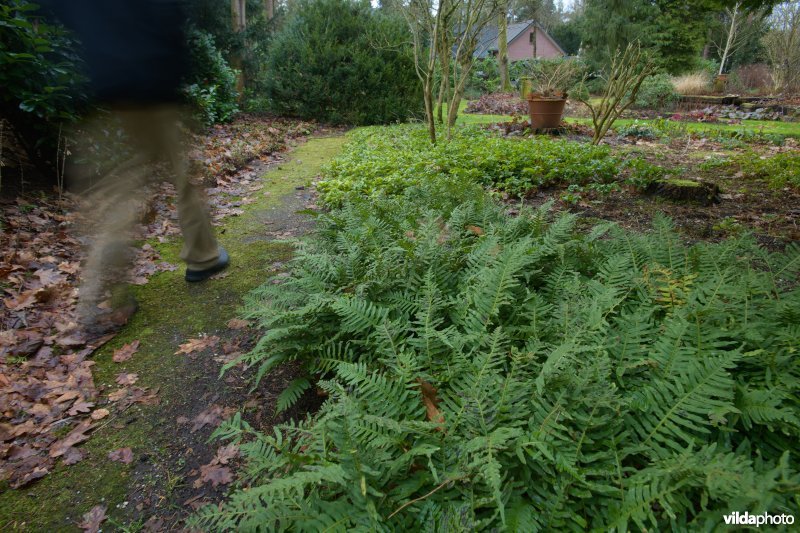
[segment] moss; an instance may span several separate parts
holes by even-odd
[[[691,187],[689,188],[701,187],[704,185],[698,181],[681,179],[674,178],[676,179],[663,180],[662,183],[675,186],[682,187]]]
[[[226,277],[201,284],[187,284],[183,279],[183,269],[155,274],[147,284],[133,289],[141,307],[125,328],[108,344],[95,354],[94,378],[100,397],[117,388],[113,380],[120,371],[139,373],[137,386],[158,387],[161,406],[133,406],[121,414],[112,411],[112,415],[99,424],[92,437],[80,447],[87,455],[83,461],[70,467],[57,466],[52,473],[30,486],[19,490],[5,490],[0,497],[0,531],[77,531],[76,525],[83,514],[97,504],[106,503],[110,519],[124,520],[123,512],[117,508],[131,491],[129,484],[132,465],[128,466],[106,460],[107,452],[122,447],[131,447],[138,459],[144,454],[160,455],[169,442],[169,433],[159,419],[159,410],[185,395],[187,380],[209,376],[193,376],[175,372],[175,368],[185,368],[183,356],[173,355],[179,343],[198,334],[223,329],[226,321],[235,315],[243,296],[267,277],[276,261],[285,262],[293,254],[291,245],[262,239],[265,232],[262,215],[281,206],[281,198],[299,186],[309,184],[319,173],[322,165],[337,153],[344,142],[344,136],[313,139],[295,149],[291,160],[266,172],[263,177],[264,189],[254,194],[253,203],[245,206],[243,215],[226,219],[224,226],[218,229],[221,244],[230,252],[232,262]],[[133,358],[122,364],[113,363],[111,357],[115,349],[132,340],[140,340],[140,348]],[[177,265],[181,242],[151,243],[166,261]]]

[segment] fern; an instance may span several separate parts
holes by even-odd
[[[218,428],[217,436],[240,444],[248,490],[234,490],[222,506],[200,510],[189,525],[214,530],[327,530],[331,531],[478,530],[540,531],[716,529],[727,512],[796,512],[800,487],[795,445],[800,437],[800,406],[798,246],[779,254],[763,251],[747,238],[715,244],[684,245],[665,218],[656,220],[651,234],[635,234],[604,224],[578,235],[574,217],[550,215],[549,206],[512,215],[488,199],[435,180],[409,186],[405,192],[356,201],[321,217],[313,239],[301,246],[290,275],[270,280],[248,299],[247,313],[267,329],[251,353],[242,356],[258,379],[286,361],[298,361],[306,373],[287,387],[278,404],[285,409],[314,383],[329,396],[310,420],[278,426],[268,435],[255,430],[238,416]],[[409,161],[408,177],[427,168],[426,163]]]

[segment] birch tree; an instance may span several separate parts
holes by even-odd
[[[724,8],[721,14],[723,26],[722,39],[713,43],[721,60],[718,74],[723,74],[732,57],[740,47],[750,39],[759,29],[758,21],[763,20],[766,10],[759,8],[749,8],[743,1],[738,1]]]

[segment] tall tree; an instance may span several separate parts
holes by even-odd
[[[234,34],[244,33],[247,24],[246,17],[246,0],[231,0],[231,25]],[[243,96],[245,83],[244,77],[242,53],[234,53],[232,59],[232,66],[238,71],[237,78],[237,92]]]
[[[508,5],[507,1],[503,1],[500,6],[501,13],[498,16],[498,66],[500,77],[501,91],[509,93],[512,89],[509,72],[508,41]]]

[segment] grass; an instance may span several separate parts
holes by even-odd
[[[758,133],[780,135],[787,137],[800,138],[800,122],[791,122],[756,120],[743,120],[741,124],[678,122],[679,124],[686,125],[687,130],[691,132],[709,132],[720,131],[737,132]],[[475,124],[483,124],[507,121],[511,120],[511,115],[492,115],[470,114],[464,113],[467,103],[462,101],[459,107],[459,114],[456,124],[462,125]],[[566,122],[581,123],[591,125],[591,118],[565,118]],[[615,126],[619,127],[628,125],[634,122],[634,119],[620,119],[615,122]],[[638,119],[639,123],[647,123],[651,121],[644,119]]]
[[[102,424],[81,448],[88,455],[83,461],[70,467],[57,466],[52,473],[32,485],[19,490],[6,490],[0,494],[0,531],[75,531],[82,515],[97,504],[107,503],[110,520],[125,521],[124,501],[131,491],[132,471],[136,463],[127,466],[106,460],[107,452],[122,447],[131,447],[137,459],[150,456],[154,465],[169,452],[171,431],[163,431],[164,424],[175,422],[161,420],[159,414],[187,394],[185,383],[190,380],[209,379],[216,380],[217,376],[200,375],[200,371],[187,370],[185,357],[173,355],[179,343],[202,332],[209,333],[223,329],[226,321],[236,315],[243,295],[262,283],[273,272],[270,265],[277,261],[285,262],[292,254],[291,246],[262,239],[265,229],[260,213],[281,207],[281,197],[294,191],[295,186],[304,185],[319,174],[321,166],[337,153],[344,142],[342,136],[311,140],[294,151],[291,161],[269,170],[262,179],[266,187],[254,195],[254,203],[244,206],[245,214],[227,219],[219,231],[221,244],[230,252],[232,262],[227,277],[208,283],[188,285],[182,280],[183,269],[157,274],[146,285],[135,288],[140,310],[114,340],[94,355],[94,380],[99,391],[104,384],[112,387],[98,394],[98,400],[116,388],[113,377],[122,371],[139,373],[140,378],[136,386],[159,387],[160,406],[133,406],[121,415],[112,414],[106,425]],[[132,359],[123,364],[112,363],[111,356],[115,349],[132,340],[140,340],[140,348]],[[163,244],[152,241],[164,260],[179,265],[180,241]],[[121,430],[113,427],[120,423],[125,425]]]
[[[763,120],[743,120],[741,124],[709,123],[687,122],[675,122],[678,124],[685,125],[688,131],[693,132],[711,132],[718,131],[737,132],[758,133],[780,135],[787,137],[800,138],[800,122],[765,121]],[[591,119],[587,118],[566,118],[566,122],[581,123],[591,125]],[[620,119],[615,122],[615,127],[619,127],[629,125],[633,123],[634,119]],[[645,124],[652,121],[645,119],[636,119],[641,124]]]

